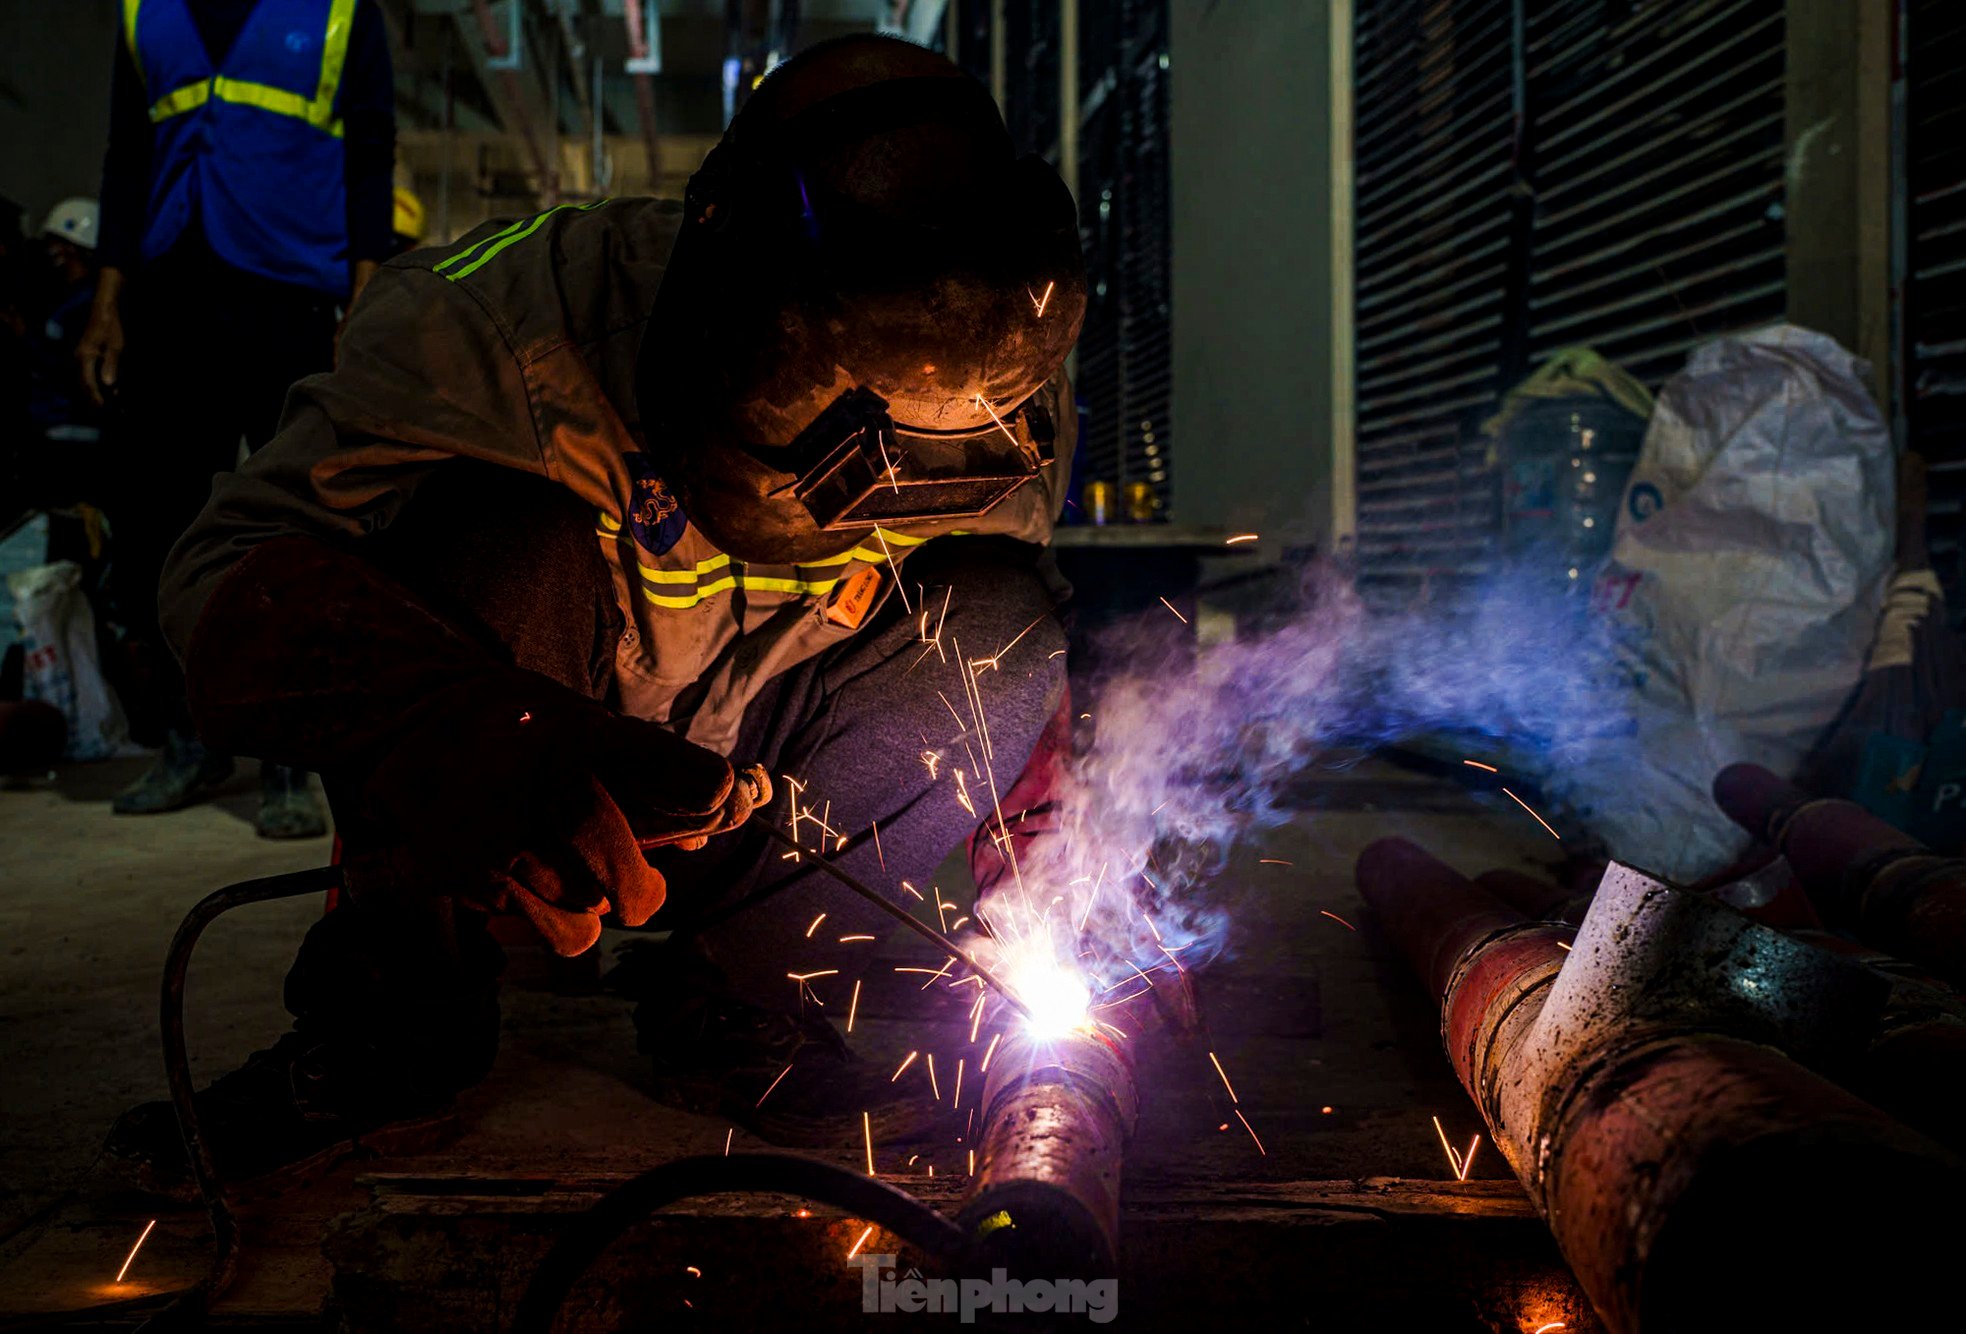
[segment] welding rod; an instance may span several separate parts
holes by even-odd
[[[790,848],[813,858],[817,867],[846,887],[960,960],[997,991],[1004,1000],[1026,1020],[1034,1019],[1031,1011],[997,977],[984,967],[968,952],[941,933],[922,922],[906,910],[860,880],[833,864],[821,854],[800,844],[796,839],[773,825],[761,824],[763,831],[770,837]]]

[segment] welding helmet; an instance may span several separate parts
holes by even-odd
[[[860,35],[822,44],[785,63],[766,79],[688,186],[683,224],[642,349],[637,391],[653,460],[691,518],[719,548],[747,561],[787,563],[850,549],[875,525],[950,523],[983,514],[1038,476],[1051,459],[1055,425],[1033,396],[1060,368],[1078,333],[1087,303],[1075,203],[1055,171],[1038,157],[1016,157],[996,106],[983,86],[944,58],[896,39]]]

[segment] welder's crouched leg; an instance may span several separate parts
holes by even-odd
[[[354,1147],[406,1147],[433,1137],[453,1117],[453,1097],[490,1071],[499,1037],[498,977],[504,960],[480,912],[435,884],[358,902],[345,899],[308,931],[285,987],[294,1030],[198,1095],[204,1130],[223,1178],[235,1182],[283,1176],[340,1157]],[[591,512],[560,487],[540,479],[482,465],[456,464],[426,484],[395,527],[362,553],[500,656],[595,698],[609,681],[619,623],[610,579],[592,536]],[[167,1103],[148,1103],[125,1114],[112,1132],[104,1159],[113,1173],[144,1189],[185,1199],[193,1192],[173,1114]],[[347,848],[358,853],[376,839],[346,795],[359,786],[360,775],[323,775]]]
[[[970,836],[1019,777],[1065,692],[1064,634],[1037,548],[997,538],[944,538],[915,553],[904,565],[906,602],[892,594],[873,624],[769,685],[747,712],[734,751],[795,782],[789,799],[816,818],[799,822],[802,842],[827,849],[839,867],[937,919],[899,887],[905,882],[927,896],[937,867]],[[851,1059],[826,1017],[844,1020],[856,980],[868,972],[893,920],[748,827],[696,854],[655,856],[671,887],[671,905],[707,905],[696,920],[666,922],[690,937],[691,949],[648,949],[621,970],[623,987],[642,997],[636,1016],[643,1048],[655,1056],[658,1084],[677,1102],[730,1117],[774,1141],[818,1144],[859,1137],[862,1110],[871,1110],[875,1134],[890,1139],[930,1128],[935,1105],[911,1082]],[[964,1002],[974,993],[961,990],[954,1017],[967,1031]],[[817,973],[804,993],[788,973]],[[783,829],[784,797],[770,816]],[[808,993],[824,1007],[799,1004]]]

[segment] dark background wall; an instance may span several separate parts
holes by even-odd
[[[1181,443],[1173,472],[1172,517],[1183,523],[1218,524],[1324,543],[1331,538],[1334,510],[1331,42],[1332,4],[1224,3],[1219,0],[1171,0],[1174,395],[1174,431]]]
[[[0,192],[26,208],[26,227],[37,230],[49,207],[64,197],[97,194],[108,119],[108,87],[119,13],[118,0],[0,0]]]

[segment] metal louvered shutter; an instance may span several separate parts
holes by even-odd
[[[1360,0],[1355,23],[1355,204],[1357,539],[1361,591],[1369,597],[1406,597],[1417,584],[1477,576],[1487,570],[1498,519],[1494,488],[1473,423],[1493,400],[1502,374],[1512,171],[1512,9],[1510,0]]]
[[[1478,425],[1506,388],[1559,348],[1589,345],[1656,388],[1698,341],[1780,319],[1786,306],[1783,195],[1785,0],[1361,0],[1356,27],[1358,541],[1361,590],[1385,603],[1488,572],[1501,533],[1493,470]]]
[[[1591,346],[1655,388],[1682,366],[1689,348],[1715,335],[1774,322],[1785,312],[1784,149],[1784,0],[1571,0],[1530,5],[1527,31],[1535,206],[1527,336],[1530,366],[1565,346]]]
[[[1927,536],[1934,568],[1944,583],[1956,618],[1966,603],[1959,586],[1966,575],[1966,7],[1953,0],[1906,0],[1906,35],[1906,250],[1905,333],[1908,445],[1928,462]]]
[[[1080,208],[1090,287],[1087,320],[1078,345],[1077,392],[1086,412],[1082,441],[1084,477],[1149,483],[1164,514],[1167,505],[1171,454],[1170,223],[1165,0],[1081,0],[1081,97]]]

